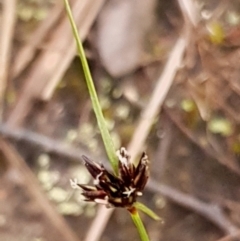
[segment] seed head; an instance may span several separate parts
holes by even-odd
[[[85,165],[89,172],[92,176],[94,178],[93,182],[93,186],[82,184],[77,184],[82,190],[82,194],[85,198],[86,201],[92,201],[106,205],[108,207],[123,207],[127,208],[131,207],[136,200],[138,196],[141,196],[144,188],[147,182],[149,175],[149,161],[147,156],[144,151],[141,157],[137,166],[130,162],[130,157],[125,148],[122,147],[121,149],[117,151],[117,156],[119,161],[118,176],[116,176],[107,171],[103,165],[95,162],[91,160],[86,156],[82,156]]]

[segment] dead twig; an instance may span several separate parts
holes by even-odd
[[[18,153],[11,145],[2,139],[0,139],[0,148],[3,154],[6,158],[10,165],[20,171],[22,175],[25,186],[29,193],[32,197],[38,204],[50,221],[53,226],[57,229],[64,240],[73,241],[79,241],[78,237],[77,237],[73,231],[69,228],[64,219],[56,210],[46,197],[46,195],[42,192],[39,184],[32,172]]]
[[[56,4],[47,17],[31,36],[30,38],[19,51],[16,55],[15,58],[12,69],[13,75],[12,73],[12,78],[16,78],[27,66],[31,61],[33,58],[37,48],[40,46],[43,40],[59,19],[63,10],[63,4],[56,3]]]
[[[13,38],[15,23],[15,18],[16,0],[8,1],[10,0],[4,0],[3,3],[3,11],[1,24],[0,47],[0,120],[2,117],[4,101],[4,96],[7,84],[8,73],[9,67],[9,63],[11,54],[11,50]]]
[[[179,204],[181,206],[194,211],[200,215],[206,218],[217,226],[227,234],[232,235],[236,235],[236,234],[239,229],[239,228],[234,225],[225,215],[222,210],[220,206],[216,204],[206,203],[199,200],[189,195],[183,193],[175,189],[165,185],[159,183],[151,179],[150,179],[147,186],[151,191],[157,192],[163,195],[175,203]]]
[[[183,125],[180,120],[179,117],[170,110],[168,108],[164,108],[165,113],[168,115],[170,120],[178,127],[181,132],[185,135],[202,150],[203,150],[204,153],[213,158],[217,160],[218,162],[227,167],[232,171],[237,174],[240,175],[240,169],[237,163],[228,156],[224,155],[223,153],[219,153],[216,151],[209,145],[204,144],[200,142],[188,128]]]
[[[185,17],[185,21],[186,23],[187,19],[190,21],[194,28],[195,27],[196,27],[199,21],[200,17],[198,14],[199,14],[194,6],[194,5],[193,1],[189,0],[178,0],[178,2],[183,14]]]
[[[34,145],[36,145],[42,148],[47,152],[49,152],[57,154],[65,157],[69,159],[69,160],[78,161],[82,160],[81,157],[83,154],[87,156],[91,156],[89,152],[83,148],[77,147],[79,148],[75,148],[68,144],[61,141],[54,140],[50,138],[43,135],[32,132],[25,129],[13,129],[8,126],[4,124],[0,124],[0,132],[2,136],[19,141],[26,141]]]
[[[234,235],[228,235],[222,238],[217,240],[218,241],[240,241],[240,230],[238,230],[238,232]]]
[[[162,104],[171,86],[176,73],[179,69],[185,48],[186,42],[181,36],[177,41],[171,53],[163,71],[163,72],[157,82],[156,86],[152,95],[147,105],[141,115],[141,118],[130,143],[128,149],[131,154],[133,161],[135,159],[143,145],[146,139],[152,125],[156,117],[160,110]]]

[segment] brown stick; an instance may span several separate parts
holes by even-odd
[[[158,80],[157,84],[151,97],[148,104],[141,115],[141,118],[130,143],[128,149],[131,154],[132,160],[135,160],[146,139],[151,127],[153,122],[156,117],[165,98],[169,90],[176,73],[180,65],[181,61],[185,48],[185,44],[186,44],[184,39],[180,37],[177,41],[164,68],[163,72]]]
[[[5,136],[12,139],[20,141],[26,141],[42,148],[47,152],[49,151],[49,152],[57,154],[66,157],[71,160],[75,161],[77,160],[81,160],[81,157],[84,153],[86,156],[90,156],[90,153],[86,150],[80,147],[76,148],[73,147],[68,144],[61,141],[54,140],[43,135],[32,132],[25,129],[13,129],[8,126],[4,124],[0,124],[0,131],[1,135]]]
[[[227,167],[232,171],[237,174],[240,175],[240,169],[237,163],[233,160],[231,160],[231,157],[227,157],[222,153],[220,154],[216,151],[209,145],[205,145],[200,143],[198,140],[189,129],[184,126],[179,119],[179,117],[172,111],[167,108],[164,108],[164,110],[167,115],[172,122],[178,127],[181,132],[185,135],[194,143],[201,149],[202,149],[204,153],[205,153],[209,156],[217,160],[218,160],[218,162]]]
[[[240,231],[239,231],[234,235],[228,235],[222,238],[217,240],[218,241],[240,241]]]
[[[32,35],[25,45],[21,48],[15,57],[14,63],[12,67],[12,78],[16,78],[27,66],[30,63],[34,56],[36,49],[39,47],[43,40],[59,19],[63,10],[63,4],[56,3],[56,4],[47,17]]]
[[[11,49],[15,24],[15,20],[16,0],[4,0],[3,3],[3,11],[1,24],[0,47],[0,120],[2,117],[3,108],[4,100],[4,96],[7,84],[7,83],[9,64],[11,53]]]
[[[186,21],[190,21],[193,26],[193,27],[197,27],[197,25],[199,21],[200,17],[198,12],[194,5],[193,1],[189,0],[178,0],[178,3],[184,16],[185,16],[185,24],[186,22]]]
[[[217,226],[227,234],[232,235],[236,235],[236,234],[239,229],[239,228],[234,225],[225,215],[219,205],[215,204],[207,203],[201,201],[189,195],[183,193],[175,189],[165,185],[157,183],[157,182],[151,179],[150,179],[147,186],[148,186],[150,190],[160,193],[175,203],[176,203],[188,209],[190,209],[209,220]]]

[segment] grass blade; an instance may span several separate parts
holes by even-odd
[[[114,172],[117,176],[118,170],[118,162],[113,142],[110,136],[102,111],[98,98],[94,85],[91,73],[88,64],[83,47],[75,22],[73,18],[71,9],[70,8],[68,0],[64,0],[65,6],[67,13],[72,29],[76,42],[78,54],[80,58],[82,65],[87,85],[91,100],[93,108],[101,134],[104,144],[108,157],[113,169]]]
[[[157,221],[159,221],[163,222],[162,218],[161,218],[155,213],[150,209],[142,203],[138,202],[135,202],[134,205],[134,207],[138,209],[139,210],[140,210],[152,218]]]

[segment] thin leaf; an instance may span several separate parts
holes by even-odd
[[[140,210],[145,213],[152,218],[157,221],[159,221],[163,222],[162,218],[160,217],[150,209],[142,203],[139,202],[135,202],[133,206],[137,209]]]
[[[115,174],[117,175],[118,171],[118,162],[113,142],[111,138],[105,122],[99,101],[96,92],[91,74],[86,57],[84,51],[82,43],[80,39],[76,25],[74,20],[72,14],[68,1],[69,0],[64,0],[65,6],[69,19],[77,46],[78,55],[79,55],[82,65],[84,73],[92,104],[97,120],[98,124],[104,144],[107,154]]]

